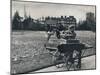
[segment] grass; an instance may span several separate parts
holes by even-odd
[[[96,53],[96,34],[94,32],[88,31],[78,31],[76,32],[77,34],[77,38],[80,39],[82,43],[85,43],[92,46],[94,48],[90,49],[89,49],[86,51],[84,56],[94,54]]]
[[[49,55],[47,50],[45,49],[44,45],[46,41],[46,34],[45,32],[35,31],[14,31],[13,33],[12,31],[11,40],[12,38],[11,43],[11,73],[24,73],[30,71],[35,70],[39,68],[41,68],[47,65],[49,65],[53,63],[52,60],[51,55]],[[81,40],[81,41],[90,45],[93,46],[93,49],[88,49],[88,51],[84,54],[86,55],[95,54],[96,50],[95,52],[95,33],[88,31],[76,31],[77,34],[77,38]]]

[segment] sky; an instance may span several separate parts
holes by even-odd
[[[25,1],[27,2],[17,1],[12,1],[12,18],[14,14],[17,10],[19,13],[19,15],[23,17],[24,15],[24,8],[25,6],[26,13],[29,17],[29,14],[32,18],[37,19],[43,16],[45,17],[48,16],[60,17],[61,16],[74,16],[77,20],[77,21],[81,20],[85,20],[86,18],[86,13],[89,12],[93,12],[95,15],[95,6],[85,5],[77,5],[67,4],[49,3],[34,2],[29,2]]]

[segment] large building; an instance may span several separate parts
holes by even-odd
[[[50,27],[54,27],[61,26],[68,28],[68,26],[73,24],[74,25],[76,26],[76,18],[73,16],[65,17],[67,16],[63,16],[59,17],[46,17],[45,20],[45,25]]]

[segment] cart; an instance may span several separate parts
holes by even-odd
[[[48,53],[52,54],[52,59],[54,63],[59,63],[57,62],[63,63],[67,70],[72,70],[72,66],[73,68],[73,70],[77,70],[81,69],[81,58],[82,58],[84,54],[87,50],[88,49],[92,48],[90,45],[83,43],[80,42],[80,40],[75,39],[73,40],[69,40],[65,43],[60,44],[58,45],[59,44],[54,44],[54,41],[53,43],[49,43],[46,47],[46,49],[50,52]],[[56,66],[58,67],[57,64]]]

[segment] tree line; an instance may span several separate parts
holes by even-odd
[[[46,30],[46,26],[43,21],[42,23],[38,20],[34,20],[33,17],[32,19],[30,15],[29,17],[22,19],[24,18],[20,16],[18,12],[19,11],[16,11],[12,19],[12,30],[28,30],[41,31],[45,31]],[[94,31],[95,33],[96,29],[96,21],[94,15],[94,13],[88,12],[86,15],[86,20],[80,21],[77,23],[76,30],[87,30]]]
[[[39,30],[40,31],[45,30],[44,24],[41,24],[37,19],[34,23],[34,19],[29,16],[29,17],[22,19],[24,18],[20,16],[18,12],[19,11],[16,11],[13,18],[12,19],[12,30],[37,30],[35,31]]]

